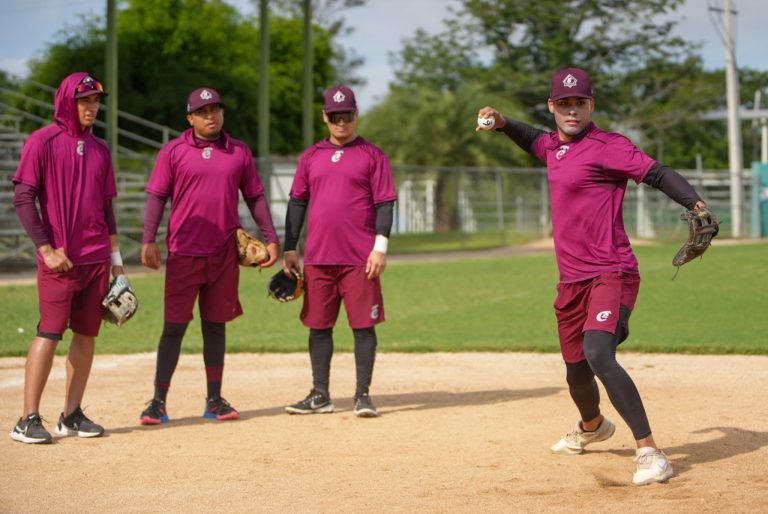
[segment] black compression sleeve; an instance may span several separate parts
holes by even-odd
[[[285,232],[284,251],[295,251],[297,247],[302,227],[303,227],[304,219],[308,204],[308,200],[298,200],[290,197],[288,204],[285,223]]]
[[[544,130],[537,129],[530,125],[505,118],[506,123],[504,127],[497,129],[502,132],[515,142],[519,147],[530,154],[535,156],[533,149],[533,144],[537,138],[546,133]]]
[[[642,182],[661,191],[673,200],[688,209],[693,208],[696,203],[702,200],[687,180],[678,173],[665,165],[657,162],[653,166]]]
[[[382,235],[388,238],[390,236],[393,220],[393,211],[394,201],[390,202],[387,202],[376,204],[376,235]]]

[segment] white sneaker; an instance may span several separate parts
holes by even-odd
[[[672,476],[673,470],[666,455],[660,450],[650,447],[644,447],[636,450],[635,462],[637,462],[637,469],[633,478],[634,485],[646,485],[655,482],[661,482],[665,481]]]
[[[604,417],[599,427],[594,431],[584,431],[581,421],[578,422],[575,429],[569,432],[559,441],[550,448],[553,453],[565,455],[576,455],[582,453],[586,445],[597,442],[603,441],[608,439],[615,433],[615,426],[609,419]]]

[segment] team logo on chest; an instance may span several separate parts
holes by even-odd
[[[555,156],[556,159],[559,160],[564,156],[569,149],[570,147],[567,145],[562,145],[557,152]]]
[[[84,154],[85,140],[81,140],[77,142],[76,151],[76,153],[81,156],[85,155]]]
[[[202,157],[205,159],[210,159],[212,154],[212,149],[211,147],[207,147],[203,150],[202,155]]]
[[[331,161],[334,162],[339,162],[344,152],[343,150],[337,150],[333,155],[331,158]]]

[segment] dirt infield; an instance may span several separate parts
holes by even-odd
[[[548,448],[577,420],[564,383],[564,367],[558,355],[518,354],[379,354],[372,393],[383,417],[359,420],[351,413],[354,378],[353,355],[341,352],[335,356],[331,386],[338,412],[324,415],[289,416],[282,407],[305,396],[311,376],[306,354],[273,355],[228,354],[224,394],[243,414],[240,421],[218,422],[202,419],[205,382],[201,355],[182,356],[169,399],[171,422],[160,427],[139,427],[138,416],[151,392],[155,355],[97,356],[85,402],[86,412],[109,429],[104,439],[55,438],[51,446],[24,445],[0,436],[5,471],[0,478],[0,512],[42,511],[143,512],[511,512],[591,510],[597,512],[752,512],[768,510],[768,357],[621,354],[620,361],[631,371],[643,395],[657,441],[665,447],[677,474],[667,483],[635,488],[631,483],[633,447],[630,432],[606,401],[604,412],[618,422],[615,437],[576,457],[552,456]],[[10,431],[22,408],[23,358],[0,359],[0,427]],[[63,404],[64,360],[58,356],[41,407],[51,431]]]

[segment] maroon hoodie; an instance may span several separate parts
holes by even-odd
[[[25,142],[19,166],[13,180],[15,184],[22,183],[37,189],[43,223],[49,239],[55,248],[64,248],[65,253],[75,265],[90,264],[108,261],[110,257],[110,243],[104,207],[105,201],[116,196],[116,186],[109,148],[104,141],[92,135],[90,128],[82,130],[74,97],[76,88],[87,74],[78,71],[65,78],[57,90],[55,101],[55,122],[32,133]],[[37,261],[42,262],[40,254]]]

